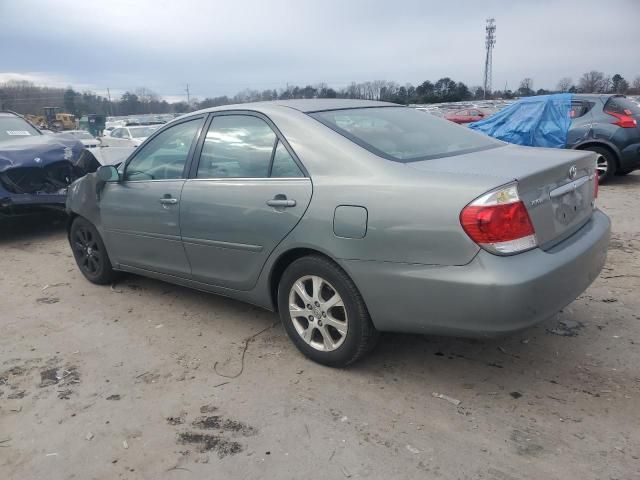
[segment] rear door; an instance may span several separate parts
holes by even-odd
[[[184,277],[189,277],[191,270],[181,241],[179,223],[181,194],[190,157],[195,149],[196,137],[204,121],[204,116],[186,120],[168,127],[153,138],[125,164],[122,181],[107,183],[101,193],[100,208],[106,244],[113,261],[123,265]]]
[[[571,119],[571,124],[567,136],[567,148],[571,148],[589,138],[591,130],[593,126],[593,120],[592,109],[594,105],[593,101],[573,99],[571,103],[571,108],[569,112]]]
[[[192,279],[209,284],[239,290],[248,290],[253,287],[266,260],[275,247],[297,224],[306,210],[312,194],[312,184],[291,148],[267,118],[255,113],[229,112],[213,116],[205,136],[201,141],[199,161],[195,162],[190,176],[183,189],[180,207],[180,222],[183,242],[192,268]]]

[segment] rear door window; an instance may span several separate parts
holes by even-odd
[[[572,119],[581,117],[589,111],[592,104],[588,102],[578,101],[573,101],[570,108],[569,115]]]
[[[278,142],[274,155],[272,168],[271,177],[284,178],[289,178],[304,177],[304,174],[296,163],[292,156],[291,156],[282,142]]]
[[[270,126],[263,120],[257,117],[246,115],[224,115],[214,117],[205,138],[197,171],[196,178],[257,178],[268,177],[273,153],[277,138]]]

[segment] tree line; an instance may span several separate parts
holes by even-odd
[[[118,116],[147,114],[182,113],[198,109],[237,103],[291,99],[328,98],[343,98],[387,101],[402,104],[423,104],[485,99],[485,93],[480,86],[469,87],[448,77],[444,77],[434,82],[427,80],[418,85],[407,83],[403,85],[392,81],[377,80],[358,83],[354,82],[338,90],[324,83],[302,86],[288,85],[284,88],[263,90],[245,89],[232,96],[208,97],[202,100],[192,99],[189,103],[182,101],[169,103],[150,89],[143,87],[126,92],[116,99],[110,99],[90,91],[78,92],[71,88],[56,88],[39,86],[27,81],[9,81],[0,85],[0,109],[10,109],[22,114],[41,114],[44,107],[57,107],[66,112],[79,116],[90,113]],[[640,94],[640,75],[630,83],[619,74],[610,76],[598,71],[585,72],[575,83],[570,77],[561,78],[554,90],[535,89],[532,78],[524,78],[516,90],[496,90],[487,94],[486,98],[503,99],[560,92],[581,93],[619,93]]]

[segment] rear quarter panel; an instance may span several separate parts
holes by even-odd
[[[490,189],[505,182],[495,177],[419,171],[405,164],[383,159],[369,152],[305,114],[299,112],[283,115],[278,112],[265,112],[279,128],[309,172],[313,183],[313,195],[309,208],[300,222],[273,254],[297,247],[313,248],[324,252],[336,259],[350,259],[435,265],[464,265],[472,260],[480,248],[462,231],[459,220],[460,211],[473,199]],[[366,207],[368,218],[366,236],[360,239],[339,237],[334,234],[333,223],[335,208],[344,205]],[[451,157],[448,161],[455,162],[457,158]]]

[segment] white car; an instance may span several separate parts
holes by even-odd
[[[135,126],[115,128],[111,131],[110,135],[102,138],[102,146],[115,147],[137,147],[148,137],[159,128],[159,125],[152,125],[150,126]]]
[[[84,130],[70,130],[63,133],[69,134],[81,141],[85,148],[97,148],[101,144],[100,140],[96,138],[88,132]]]

